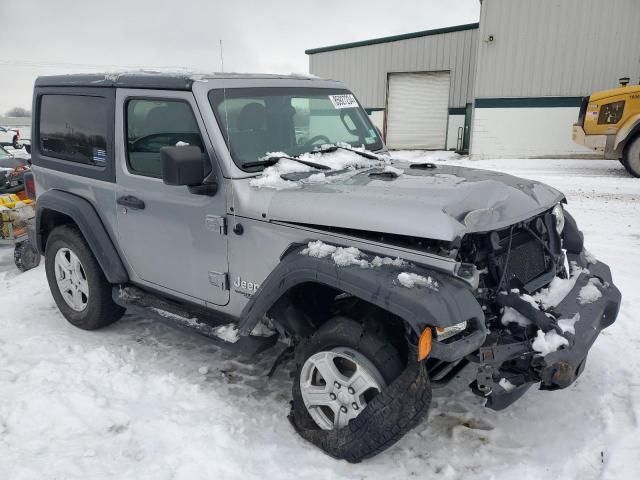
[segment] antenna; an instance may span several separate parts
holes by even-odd
[[[223,43],[221,38],[219,41],[220,53],[221,71],[222,72],[224,72],[224,66],[223,47]]]
[[[231,156],[231,144],[229,132],[229,125],[228,106],[226,102],[227,99],[226,94],[226,86],[223,86],[223,96],[224,108],[225,120],[226,142],[229,153]],[[233,176],[230,176],[231,204],[231,209],[233,216],[234,228],[235,230],[237,222],[236,215],[235,198],[235,194],[234,181]],[[224,73],[224,67],[223,44],[222,39],[219,39],[220,55],[221,68],[221,72]],[[231,172],[231,163],[229,166]]]

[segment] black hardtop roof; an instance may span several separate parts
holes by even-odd
[[[38,77],[35,82],[35,87],[79,87],[136,88],[183,90],[191,90],[194,81],[205,81],[209,79],[271,79],[320,80],[316,77],[303,75],[252,74],[242,73],[214,73],[206,74],[181,72],[171,73],[144,71],[131,72],[99,73],[44,76]]]

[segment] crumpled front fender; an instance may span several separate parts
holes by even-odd
[[[467,342],[461,343],[455,348],[433,341],[432,357],[440,358],[439,353],[448,357],[454,356],[460,358],[478,348],[484,341],[486,334],[483,311],[473,295],[469,285],[458,279],[422,266],[410,264],[404,266],[384,265],[377,267],[362,267],[358,265],[338,266],[330,256],[323,258],[312,257],[301,253],[307,245],[291,247],[281,261],[263,283],[242,312],[239,332],[247,336],[274,304],[294,286],[305,283],[315,283],[332,287],[375,305],[403,319],[418,336],[427,326],[445,327],[468,321],[473,331]],[[404,272],[414,273],[433,280],[433,286],[416,286],[408,288],[398,282],[398,275]],[[363,252],[363,258],[374,256]]]

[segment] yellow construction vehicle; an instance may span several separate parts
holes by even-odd
[[[620,87],[594,93],[583,99],[577,123],[573,127],[572,137],[574,142],[603,154],[605,159],[619,159],[630,174],[636,177],[640,177],[640,85],[629,85],[629,77],[622,77],[620,81]]]

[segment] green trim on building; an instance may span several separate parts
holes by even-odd
[[[471,30],[479,28],[479,23],[470,23],[472,24],[467,24],[435,29],[416,32],[379,38],[336,45],[305,50],[305,53],[309,55],[325,52],[340,50],[385,43],[435,35]]]
[[[465,115],[466,113],[466,107],[450,107],[448,111],[449,115]]]
[[[582,99],[582,97],[523,97],[521,98],[477,98],[475,101],[475,108],[546,108],[569,107],[580,107]]]

